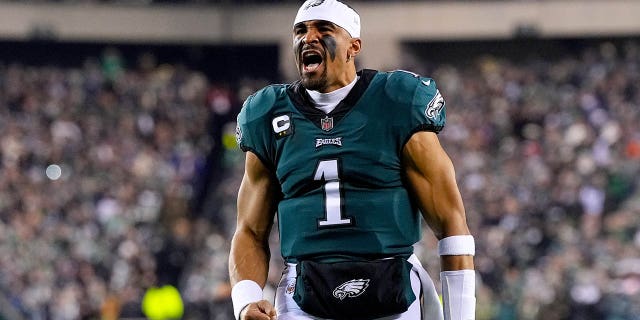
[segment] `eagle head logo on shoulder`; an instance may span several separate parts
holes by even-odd
[[[436,93],[425,109],[425,116],[430,119],[434,119],[438,116],[439,116],[441,112],[445,105],[445,101],[441,94],[440,93],[437,89]]]
[[[237,123],[236,126],[235,130],[235,134],[236,142],[238,146],[242,145],[243,136],[241,128],[239,123]]]
[[[364,293],[367,288],[368,288],[370,279],[352,279],[342,284],[335,288],[333,292],[333,296],[338,299],[342,300],[348,297],[351,298],[356,297]]]

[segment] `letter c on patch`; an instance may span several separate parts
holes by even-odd
[[[289,129],[291,125],[289,116],[287,115],[280,115],[282,116],[275,117],[272,121],[272,125],[273,129],[276,134],[280,133]]]

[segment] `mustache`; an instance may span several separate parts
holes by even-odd
[[[296,55],[301,58],[301,53],[305,50],[312,49],[321,50],[325,52],[328,52],[332,60],[335,60],[336,52],[336,40],[332,37],[328,36],[324,37],[318,39],[319,46],[312,44],[306,44],[301,38],[296,44]]]
[[[301,40],[297,43],[296,48],[296,55],[301,58],[301,55],[303,51],[308,50],[324,50],[325,48],[321,43],[320,46],[312,44],[308,44]]]
[[[322,50],[325,48],[322,46],[313,45],[309,44],[305,44],[304,46],[303,44],[299,50],[299,53],[301,53],[306,50]]]

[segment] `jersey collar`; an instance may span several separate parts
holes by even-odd
[[[334,110],[327,114],[315,107],[313,102],[299,80],[288,86],[287,93],[294,106],[307,118],[311,120],[315,125],[321,128],[321,119],[328,117],[332,117],[335,124],[348,113],[359,100],[369,86],[372,80],[379,71],[368,69],[364,69],[358,72],[359,79],[346,97],[338,104]]]

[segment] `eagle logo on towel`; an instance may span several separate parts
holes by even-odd
[[[364,293],[367,288],[369,284],[370,279],[352,279],[342,284],[335,288],[333,292],[333,296],[338,299],[342,300],[348,297],[351,298],[356,297]]]

